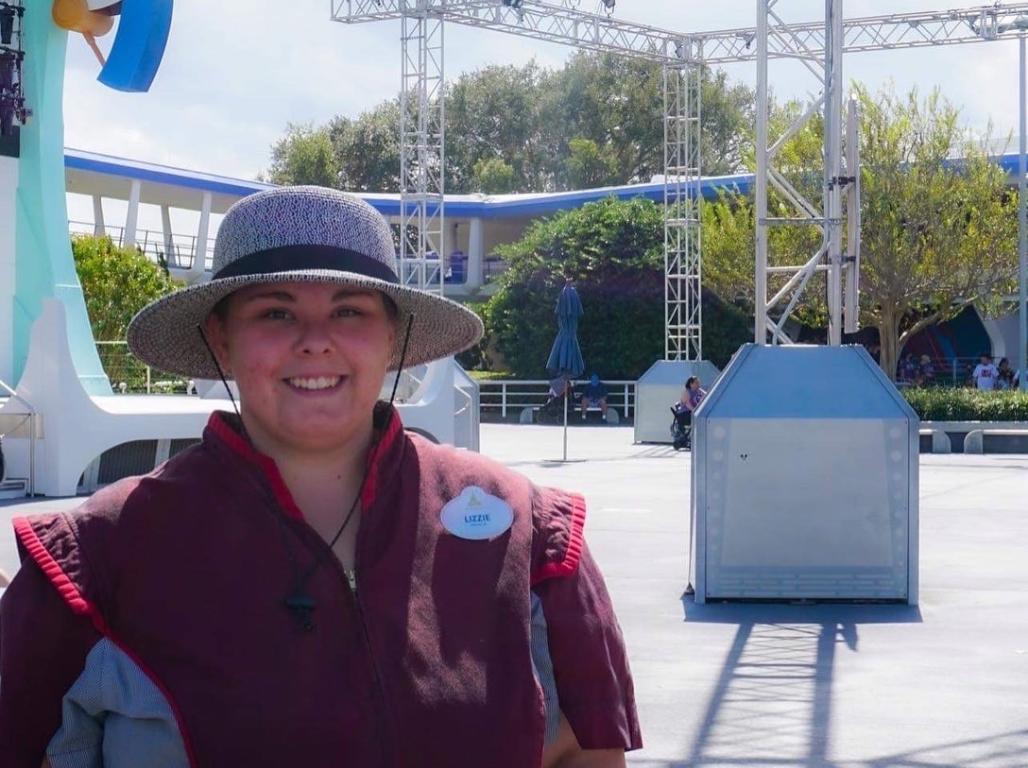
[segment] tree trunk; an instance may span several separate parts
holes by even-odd
[[[880,366],[890,380],[896,380],[897,366],[900,352],[899,343],[899,333],[898,322],[890,316],[883,314],[879,327],[880,361]]]

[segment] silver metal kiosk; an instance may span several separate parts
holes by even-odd
[[[918,598],[918,518],[919,418],[862,347],[759,346],[750,344],[741,348],[694,415],[692,482],[691,575],[697,601],[743,599],[894,600],[916,605]]]

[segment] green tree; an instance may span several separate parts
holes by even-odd
[[[558,189],[575,186],[563,159],[569,155],[568,143],[573,138],[589,139],[615,159],[615,182],[620,183],[647,181],[655,174],[663,173],[663,89],[662,70],[659,65],[609,54],[578,53],[562,69],[552,73],[542,84],[541,93],[543,124],[540,129],[549,137],[542,143],[554,153],[554,175]],[[704,126],[702,140],[703,169],[705,174],[716,175],[740,171],[752,135],[754,95],[752,90],[743,84],[731,83],[724,72],[704,69],[702,88]]]
[[[501,356],[508,370],[520,377],[543,377],[545,361],[556,332],[554,306],[566,276],[573,278],[585,310],[578,333],[587,367],[607,378],[636,378],[664,354],[664,238],[662,208],[642,198],[623,202],[610,198],[536,222],[519,242],[498,249],[510,266],[501,279],[500,288],[483,309],[487,335],[484,346]],[[748,336],[750,323],[738,309],[725,304],[709,292],[704,295],[704,341],[706,357],[722,365]]]
[[[397,99],[380,103],[372,110],[363,113],[355,119],[340,117],[333,118],[328,125],[328,132],[334,151],[337,166],[340,170],[338,186],[343,189],[358,192],[399,192],[400,153],[399,148],[399,103]]]
[[[995,308],[1003,295],[1012,291],[1016,267],[1016,200],[1009,190],[1004,171],[989,160],[981,145],[967,140],[956,109],[935,92],[922,99],[915,90],[900,98],[891,88],[872,94],[857,85],[861,106],[862,204],[861,323],[879,331],[882,369],[892,377],[906,341],[925,327],[949,319],[972,303],[988,311]],[[726,298],[753,307],[754,218],[752,197],[729,195],[703,206],[704,285]],[[780,149],[777,165],[790,181],[810,199],[820,198],[821,173],[813,171],[820,163],[823,126],[816,120]],[[769,231],[769,264],[799,264],[815,252],[820,242],[817,230],[810,227],[778,227]],[[823,278],[814,278],[798,307],[797,318],[815,328],[825,324]],[[788,104],[774,110],[772,136],[778,135],[797,113],[799,104]],[[768,200],[770,216],[796,216],[795,211],[773,193]],[[773,293],[787,276],[769,277],[769,293]]]
[[[567,161],[569,184],[574,188],[585,188],[611,185],[617,178],[617,160],[609,146],[600,146],[593,139],[576,138],[569,141],[569,156]]]
[[[480,158],[475,164],[473,171],[473,191],[489,194],[504,194],[514,191],[515,183],[515,172],[512,166],[499,157]]]
[[[310,124],[291,124],[287,126],[286,135],[276,143],[272,149],[272,163],[267,176],[272,183],[288,185],[309,184],[332,187],[339,185],[339,168],[332,140],[328,130],[324,128],[315,128]]]
[[[446,104],[447,164],[447,188],[456,192],[481,191],[474,188],[476,164],[498,158],[513,169],[514,183],[510,190],[530,191],[545,188],[545,179],[539,164],[540,140],[539,90],[544,73],[538,65],[532,62],[524,66],[488,66],[472,73],[463,74],[447,88]]]
[[[81,283],[94,338],[98,341],[123,341],[128,325],[133,316],[148,303],[174,290],[177,284],[164,269],[150,261],[138,249],[117,247],[109,237],[78,236],[72,237],[72,247],[77,273]]]
[[[533,62],[523,66],[490,66],[461,76],[446,87],[446,190],[459,193],[482,191],[475,165],[498,158],[513,170],[512,192],[557,191],[586,185],[646,181],[663,171],[663,102],[660,66],[615,56],[581,52],[560,69],[547,70]],[[394,98],[355,118],[338,116],[323,128],[291,125],[272,149],[271,180],[287,183],[322,183],[357,191],[395,191],[399,189],[399,100]],[[707,174],[724,174],[740,170],[752,132],[753,92],[747,86],[730,82],[724,72],[703,71],[703,169]],[[326,132],[333,146],[334,166],[323,143]]]
[[[1010,193],[1005,172],[989,159],[981,144],[968,140],[960,124],[958,110],[940,97],[937,89],[922,99],[915,89],[902,98],[890,89],[873,95],[857,87],[863,113],[861,136],[862,225],[861,322],[879,329],[882,369],[890,376],[895,375],[896,363],[906,342],[922,328],[952,318],[972,302],[987,311],[996,308],[1002,296],[1015,289],[1017,228],[1016,197]]]

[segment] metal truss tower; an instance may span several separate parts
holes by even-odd
[[[444,159],[443,71],[443,22],[449,22],[657,62],[665,67],[665,126],[666,358],[699,360],[701,315],[700,152],[701,108],[699,94],[703,66],[750,61],[758,61],[758,98],[764,127],[758,126],[758,221],[756,341],[788,344],[783,325],[814,273],[826,273],[831,320],[830,341],[857,329],[859,214],[856,147],[855,110],[851,107],[847,128],[843,125],[842,53],[926,47],[1018,38],[1023,32],[1012,20],[1028,15],[1028,2],[842,20],[842,0],[825,0],[825,22],[785,23],[773,12],[778,0],[757,0],[758,27],[685,34],[582,11],[575,0],[331,0],[332,20],[350,24],[401,18],[403,26],[402,211],[401,258],[405,264],[404,280],[429,290],[442,290]],[[803,120],[823,115],[826,140],[821,204],[808,202],[772,165],[780,145],[803,126],[792,126],[772,143],[768,142],[768,62],[777,59],[800,59],[821,82],[823,91]],[[767,264],[767,231],[779,225],[817,226],[823,233],[823,244],[805,264],[788,267]],[[771,221],[766,214],[767,193],[772,187],[795,207],[797,215]],[[768,275],[792,274],[774,296],[767,297]],[[844,152],[843,130],[851,137]],[[427,259],[433,249],[439,258]]]
[[[843,195],[856,202],[851,211],[859,210],[859,201],[847,192],[857,181],[858,169],[847,175],[843,169],[843,106],[842,47],[843,37],[842,0],[825,0],[824,46],[822,50],[808,48],[802,38],[795,35],[776,12],[777,0],[758,0],[757,55],[757,86],[755,213],[756,218],[755,311],[754,337],[757,344],[765,344],[769,334],[772,344],[792,342],[783,328],[814,274],[823,271],[827,279],[826,299],[829,320],[828,339],[830,345],[841,344],[843,327],[843,277],[844,263],[855,269],[856,261],[843,262]],[[787,40],[794,46],[793,55],[823,84],[820,94],[778,137],[770,137],[769,53],[771,40]],[[822,118],[824,147],[823,176],[820,201],[810,201],[774,164],[784,145],[818,117]],[[770,230],[778,226],[816,227],[821,236],[820,246],[803,265],[771,265],[770,260]],[[772,187],[789,205],[792,216],[769,216],[769,194]],[[787,281],[769,298],[769,275],[787,275]]]
[[[402,63],[400,106],[400,204],[399,263],[402,283],[433,293],[443,294],[445,158],[444,39],[444,22],[439,14],[422,8],[419,12],[402,15],[401,53]]]
[[[665,64],[663,68],[664,112],[665,314],[665,360],[702,361],[702,314],[701,291],[702,269],[701,186],[701,155],[702,69],[698,62],[700,53],[684,40],[679,51],[682,61],[678,65]]]

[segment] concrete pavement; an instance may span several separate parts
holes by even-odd
[[[560,427],[491,425],[482,426],[481,450],[542,483],[582,491],[590,502],[586,538],[608,581],[630,652],[647,748],[630,756],[630,764],[642,768],[726,767],[931,768],[1025,768],[1028,758],[1028,456],[921,456],[921,606],[696,605],[685,598],[690,456],[664,446],[633,446],[631,428],[573,426],[569,433],[569,462],[562,464]],[[75,499],[0,504],[0,567],[14,571],[16,556],[8,520],[13,515],[75,506]]]

